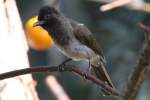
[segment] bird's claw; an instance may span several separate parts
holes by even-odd
[[[58,68],[58,69],[60,72],[64,70],[64,68],[65,64],[63,63],[59,65]]]
[[[88,74],[87,73],[83,73],[83,78],[86,79],[88,78]]]

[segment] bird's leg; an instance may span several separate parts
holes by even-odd
[[[92,66],[91,65],[90,58],[88,59],[89,63],[87,73],[87,74],[91,74]]]
[[[91,73],[92,68],[90,60],[89,61],[88,72],[89,73]]]
[[[62,62],[59,66],[59,71],[62,71],[63,70],[63,66],[67,65],[65,64],[67,63],[73,60],[70,58]]]
[[[87,61],[89,61],[89,65],[86,73],[85,72],[83,76],[85,80],[86,78],[87,80],[88,74],[92,74],[91,73],[92,68],[90,60]]]
[[[70,58],[62,62],[59,66],[65,66],[65,64],[73,60]]]

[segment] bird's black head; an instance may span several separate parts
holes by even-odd
[[[34,23],[33,27],[34,25],[34,27],[37,26],[42,26],[44,28],[47,26],[49,26],[56,21],[58,16],[59,16],[59,12],[54,8],[49,6],[45,6],[41,8],[38,15],[38,21]]]

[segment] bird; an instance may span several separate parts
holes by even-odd
[[[106,65],[106,61],[102,50],[96,39],[90,30],[83,24],[79,23],[79,22],[67,17],[59,10],[53,7],[49,6],[44,6],[39,10],[38,17],[38,21],[34,23],[33,27],[40,26],[46,30],[53,39],[54,43],[54,44],[63,54],[69,58],[74,61],[81,61],[81,60],[85,61],[89,61],[89,69],[92,68],[95,73],[96,77],[100,80],[101,80],[111,87],[114,88],[115,88],[109,76],[105,67]],[[112,94],[107,91],[102,89],[103,94],[106,95],[110,95]]]

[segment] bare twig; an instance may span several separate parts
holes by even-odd
[[[1,80],[13,77],[20,75],[28,74],[30,73],[45,72],[72,72],[76,73],[81,76],[87,79],[88,80],[90,80],[103,88],[108,91],[113,95],[116,96],[120,96],[120,94],[116,89],[112,88],[106,84],[102,81],[94,77],[93,75],[89,74],[83,73],[78,67],[70,65],[71,66],[67,65],[69,66],[65,66],[62,68],[55,66],[49,67],[51,66],[36,67],[28,68],[17,70],[12,71],[0,74],[0,80]]]
[[[106,11],[110,10],[114,8],[123,6],[133,1],[134,0],[116,0],[116,1],[109,3],[100,7],[101,12],[102,11]]]
[[[46,82],[48,86],[51,90],[57,99],[58,100],[71,100],[62,87],[58,82],[54,76],[49,76],[46,78]]]
[[[131,76],[126,87],[125,86],[126,91],[125,89],[122,100],[135,100],[136,97],[141,85],[144,80],[145,76],[146,76],[150,69],[150,28],[147,27],[142,24],[139,24],[140,28],[146,33],[145,36],[145,40],[144,45],[139,58],[136,65],[135,66],[133,73],[131,73]]]
[[[142,11],[150,13],[150,3],[146,2],[143,0],[113,0],[115,1],[112,0],[112,2],[109,1],[109,4],[107,1],[107,4],[102,5],[100,8],[101,11],[106,11],[119,7],[126,7],[130,9],[135,10]],[[105,1],[102,1],[100,0],[100,2],[104,2]],[[105,2],[106,3],[106,0]]]

